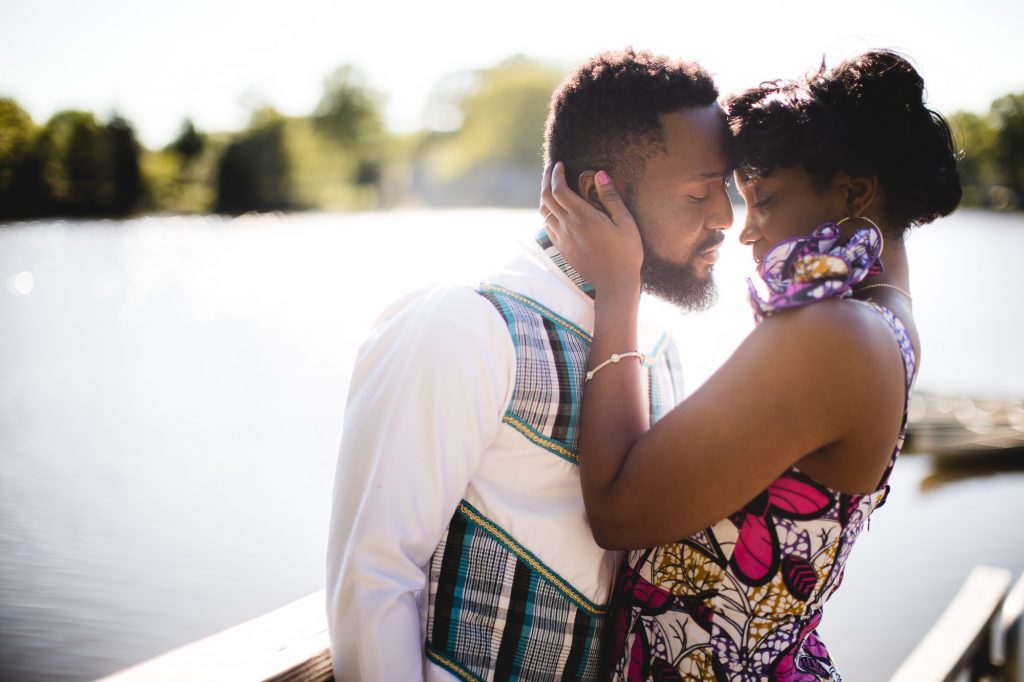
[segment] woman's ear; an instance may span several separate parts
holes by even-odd
[[[579,174],[578,181],[579,193],[581,197],[594,207],[607,215],[607,213],[598,195],[596,180],[596,171],[590,170],[585,170]]]
[[[851,177],[847,176],[844,183],[846,196],[846,207],[849,216],[854,217],[867,216],[880,223],[882,218],[879,202],[880,196],[878,180],[876,176]]]

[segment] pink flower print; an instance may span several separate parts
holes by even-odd
[[[815,612],[810,621],[801,628],[799,636],[794,645],[787,649],[772,667],[771,679],[780,682],[818,682],[822,675],[828,675],[832,665],[827,649],[820,641],[814,631],[821,619],[821,612]]]
[[[611,638],[611,645],[608,652],[609,656],[618,656],[625,646],[629,635],[630,620],[636,621],[632,631],[634,637],[627,664],[626,680],[642,680],[647,679],[651,653],[651,644],[648,640],[641,616],[660,616],[678,605],[671,593],[652,584],[646,580],[632,567],[626,567],[618,587],[618,598],[619,602],[614,610]]]
[[[773,517],[801,520],[808,520],[821,517],[832,507],[834,501],[828,490],[803,474],[788,470],[732,518],[739,527],[739,534],[730,563],[733,571],[741,581],[751,586],[761,586],[770,581],[777,573],[781,559],[779,541]]]
[[[818,638],[815,632],[811,631],[807,636],[803,644],[803,651],[807,654],[821,661],[830,661],[830,656],[826,647]],[[820,614],[817,620],[820,621]]]
[[[844,493],[840,497],[839,505],[840,517],[840,523],[845,528],[855,516],[861,501],[864,495],[853,495]]]
[[[643,682],[647,679],[649,670],[648,649],[645,631],[641,626],[634,629],[635,637],[630,652],[627,667],[626,678],[627,682]]]
[[[617,657],[625,645],[628,635],[630,620],[633,610],[633,591],[638,575],[635,570],[628,566],[624,568],[616,590],[612,612],[612,619],[609,625],[611,629],[610,639],[607,655]],[[609,662],[615,662],[611,658]]]
[[[712,634],[714,614],[714,610],[710,603],[717,595],[717,591],[705,591],[694,595],[683,595],[677,598],[677,606],[691,617],[696,624],[707,633]]]
[[[799,671],[796,665],[795,657],[792,653],[788,653],[784,657],[780,659],[771,679],[780,682],[819,682],[819,676],[813,673]]]
[[[644,615],[661,615],[674,606],[674,598],[672,594],[664,589],[657,587],[630,569],[631,575],[629,579],[633,603],[640,606],[640,612]]]
[[[812,565],[807,561],[801,558],[792,556],[785,556],[782,561],[782,574],[785,586],[794,597],[804,602],[809,600],[818,581],[818,577]]]
[[[651,674],[650,678],[655,682],[684,682],[684,678],[673,665],[661,658],[654,657],[651,663]]]

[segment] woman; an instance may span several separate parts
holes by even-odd
[[[740,241],[750,246],[769,294],[765,300],[752,293],[759,325],[706,384],[648,429],[638,363],[614,360],[634,348],[642,250],[636,226],[605,173],[598,173],[598,186],[610,218],[569,190],[557,165],[542,204],[549,233],[561,252],[596,288],[594,339],[581,419],[581,475],[587,512],[600,545],[630,550],[617,592],[612,650],[615,679],[790,680],[840,679],[815,631],[825,602],[839,585],[848,552],[873,510],[884,502],[889,474],[903,442],[907,401],[921,347],[913,317],[904,233],[951,212],[959,202],[960,188],[948,125],[923,104],[923,80],[905,59],[887,51],[872,51],[798,81],[769,83],[734,96],[725,104],[735,147],[737,185],[748,207]]]

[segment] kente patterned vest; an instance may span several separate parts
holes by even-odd
[[[593,603],[510,534],[464,499],[457,508],[430,564],[426,652],[428,659],[463,680],[597,680],[600,643],[609,605]],[[591,339],[586,331],[530,298],[498,286],[484,285],[477,291],[493,305],[507,323],[517,358],[512,396],[502,422],[551,455],[578,464],[579,409]],[[652,422],[678,401],[681,391],[675,380],[680,363],[674,346],[665,334],[654,348],[640,349],[648,356],[644,364]]]

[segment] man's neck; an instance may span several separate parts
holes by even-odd
[[[535,239],[545,254],[562,272],[566,277],[586,295],[590,298],[595,299],[594,287],[576,271],[561,254],[551,240],[546,231],[543,228],[538,234]]]

